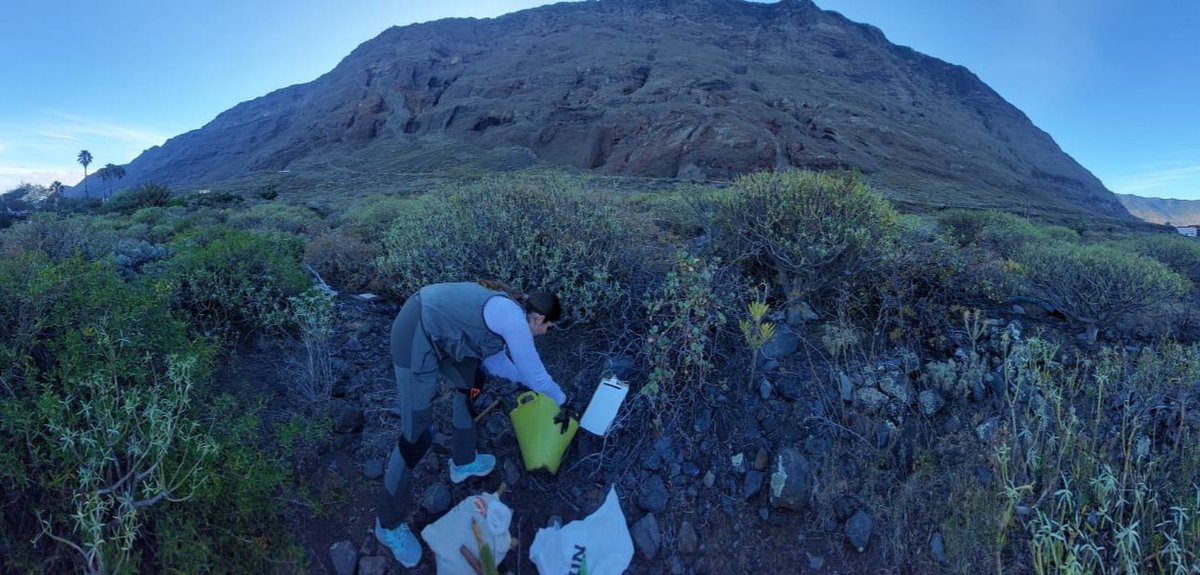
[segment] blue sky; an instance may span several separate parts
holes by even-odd
[[[108,163],[126,164],[148,147],[203,125],[234,105],[289,85],[310,81],[331,69],[355,47],[388,27],[448,17],[490,17],[546,3],[535,0],[339,0],[211,0],[204,2],[117,0],[99,4],[77,0],[10,0],[3,10],[5,29],[0,38],[0,192],[24,182],[47,184],[56,179],[72,186],[83,176],[75,157],[84,148],[95,157],[89,173]],[[1004,0],[954,2],[949,0],[815,0],[818,6],[879,27],[891,41],[968,68],[1055,138],[1061,147],[1114,191],[1145,196],[1200,199],[1200,41],[1188,37],[1200,29],[1200,3],[1193,0]]]

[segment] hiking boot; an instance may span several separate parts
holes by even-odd
[[[452,457],[449,462],[450,477],[452,482],[456,484],[461,483],[469,477],[482,477],[491,473],[495,466],[496,460],[494,456],[489,454],[476,454],[475,460],[471,463],[460,466],[455,464]]]
[[[390,550],[394,558],[407,568],[415,567],[420,561],[422,554],[421,544],[410,530],[407,524],[403,523],[392,529],[382,528],[377,517],[374,533],[378,541]]]

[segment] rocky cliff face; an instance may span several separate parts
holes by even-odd
[[[761,4],[732,0],[600,0],[547,6],[488,20],[454,19],[390,29],[357,48],[333,70],[309,84],[288,87],[230,109],[205,126],[145,152],[127,167],[126,184],[149,180],[178,184],[202,184],[252,171],[279,170],[386,141],[390,144],[449,139],[477,147],[525,147],[543,161],[608,174],[723,180],[756,169],[857,167],[893,199],[930,205],[1035,206],[1049,211],[1129,218],[1116,197],[1017,110],[966,69],[889,43],[877,28],[851,22],[806,0]]]
[[[1147,222],[1158,224],[1168,224],[1180,226],[1200,224],[1200,200],[1187,200],[1145,197],[1128,194],[1116,194],[1119,200],[1133,216]]]

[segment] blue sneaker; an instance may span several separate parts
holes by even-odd
[[[374,530],[375,535],[378,541],[390,550],[395,559],[407,568],[415,567],[420,561],[422,554],[421,544],[410,530],[407,524],[403,523],[392,529],[383,529],[377,518]]]
[[[495,467],[496,461],[495,456],[488,454],[477,454],[475,459],[472,463],[460,466],[455,464],[452,457],[449,462],[450,477],[452,482],[456,484],[461,483],[469,477],[482,477],[491,473]]]

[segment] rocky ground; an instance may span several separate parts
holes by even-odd
[[[498,456],[497,472],[453,486],[447,479],[449,399],[445,390],[434,406],[441,434],[417,471],[414,491],[419,507],[413,522],[419,530],[469,495],[507,485],[503,500],[515,511],[510,531],[520,544],[501,565],[501,573],[537,573],[527,554],[537,529],[558,518],[564,523],[585,517],[599,507],[609,486],[615,486],[636,548],[629,573],[784,573],[935,572],[946,568],[946,537],[940,527],[948,496],[957,481],[993,482],[986,444],[995,430],[997,380],[986,358],[978,385],[957,394],[926,382],[921,393],[914,392],[923,372],[915,356],[902,354],[848,371],[820,363],[796,331],[784,327],[766,348],[758,386],[712,386],[672,433],[660,433],[638,415],[648,413],[631,392],[630,413],[606,441],[580,430],[557,476],[524,470],[508,412],[520,390],[514,385],[494,380],[477,403],[482,408],[500,397],[501,405],[480,421],[480,449]],[[303,464],[302,474],[323,509],[298,512],[298,530],[314,573],[362,574],[435,573],[434,559],[427,546],[421,566],[407,571],[370,534],[386,456],[398,434],[394,387],[387,344],[396,302],[339,296],[340,327],[332,349],[337,380],[332,408],[334,436]],[[538,342],[550,371],[582,406],[590,397],[605,359],[629,360],[604,356],[593,336],[578,328],[549,334]],[[947,369],[962,371],[975,355],[967,346]],[[286,396],[286,379],[280,376],[279,398]]]

